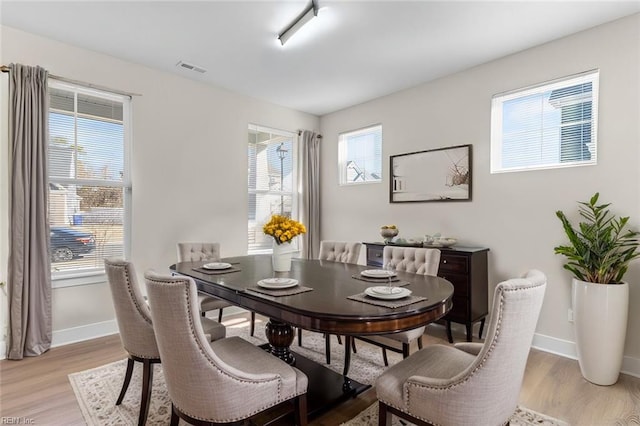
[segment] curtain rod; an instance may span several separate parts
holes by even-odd
[[[140,94],[127,92],[102,86],[92,84],[76,80],[64,78],[53,74],[49,74],[50,78],[63,82],[70,83],[89,88],[94,89],[105,91],[121,95],[130,97],[137,96],[143,96]],[[0,67],[0,71],[6,73],[10,73],[10,67],[3,65]]]
[[[320,139],[322,139],[322,135],[320,134],[319,133],[316,137]],[[302,133],[302,130],[298,130],[298,135],[299,137]]]

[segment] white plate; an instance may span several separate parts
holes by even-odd
[[[403,291],[403,288],[399,287],[397,287],[391,286],[393,287],[385,286],[373,286],[375,287],[370,287],[367,289],[373,293],[374,293],[386,295],[399,293]]]
[[[411,295],[411,290],[405,288],[397,287],[392,287],[393,291],[392,293],[380,293],[372,290],[376,287],[370,287],[365,289],[365,294],[369,296],[374,298],[392,300],[396,299],[400,299]]]
[[[386,270],[380,269],[373,269],[369,270],[365,270],[361,272],[361,275],[366,277],[375,278],[384,278],[395,277],[396,273],[393,271]]]
[[[232,265],[228,263],[220,262],[215,262],[211,263],[207,263],[202,266],[204,269],[216,270],[227,269],[232,267]]]
[[[281,289],[293,287],[298,285],[298,280],[289,278],[267,278],[269,279],[264,279],[257,282],[257,285],[264,288],[273,289]]]

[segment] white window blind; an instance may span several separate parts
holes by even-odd
[[[340,181],[341,186],[342,185],[377,182],[381,182],[382,178],[382,125],[376,125],[357,130],[347,132],[339,134],[339,159]]]
[[[596,70],[531,87],[503,94],[495,95],[492,100],[491,157],[491,172],[493,173],[597,164],[597,144],[598,90],[599,72]]]
[[[69,278],[104,272],[103,258],[114,256],[124,256],[128,230],[127,204],[131,186],[128,167],[129,98],[53,80],[49,84],[50,103],[49,122],[50,139],[49,144],[49,213],[51,230],[50,245],[53,278]]]
[[[253,253],[272,249],[272,237],[265,235],[262,230],[263,225],[268,222],[273,214],[283,215],[297,220],[296,196],[297,186],[297,136],[293,133],[250,124],[248,130],[248,252]],[[297,244],[295,240],[291,244]]]

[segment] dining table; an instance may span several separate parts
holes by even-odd
[[[397,271],[387,277],[382,272],[363,265],[311,259],[292,259],[291,271],[274,273],[271,254],[228,257],[216,262],[180,262],[169,267],[173,273],[193,278],[200,292],[228,301],[232,304],[267,317],[265,332],[268,342],[264,349],[286,362],[299,368],[309,376],[309,417],[325,411],[331,405],[362,392],[370,386],[348,378],[351,353],[351,341],[356,336],[377,335],[405,331],[431,323],[446,315],[452,307],[453,285],[444,278]],[[341,375],[296,353],[291,348],[297,328],[345,337],[345,361]],[[374,288],[378,291],[401,292],[404,296],[400,298],[372,293]]]

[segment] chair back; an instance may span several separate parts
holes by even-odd
[[[358,242],[327,241],[321,241],[319,259],[344,263],[351,263],[355,264],[358,262],[360,251],[362,244]]]
[[[383,265],[392,264],[397,271],[403,271],[418,274],[436,276],[438,272],[440,260],[440,250],[436,249],[385,246],[383,252]]]
[[[159,353],[154,333],[149,307],[143,297],[137,282],[135,270],[132,263],[119,259],[104,259],[105,268],[113,300],[120,336],[124,349],[130,354],[140,358],[153,359],[159,358]]]
[[[216,261],[220,260],[220,243],[186,242],[179,242],[177,245],[178,262],[192,262],[206,260]]]
[[[547,278],[541,271],[531,270],[522,278],[515,278],[499,283],[495,290],[491,317],[484,345],[473,364],[467,369],[468,381],[477,392],[484,394],[479,396],[474,392],[474,403],[484,407],[488,407],[497,420],[508,418],[516,410],[528,356],[545,294]],[[483,403],[484,398],[488,399]]]
[[[261,401],[281,398],[280,392],[285,385],[280,377],[271,371],[272,366],[249,353],[241,346],[233,346],[234,342],[243,340],[236,337],[216,341],[210,345],[204,334],[199,318],[198,300],[196,287],[192,278],[181,276],[164,276],[151,271],[144,274],[158,345],[160,351],[168,393],[172,402],[180,411],[198,419],[219,423],[234,422],[256,413],[256,407],[263,405],[263,409],[269,405]],[[239,363],[259,372],[251,373],[230,365],[222,360],[212,347],[217,344],[216,349],[225,351],[227,356]],[[266,354],[269,361],[276,362],[281,361],[257,348],[258,355]]]

